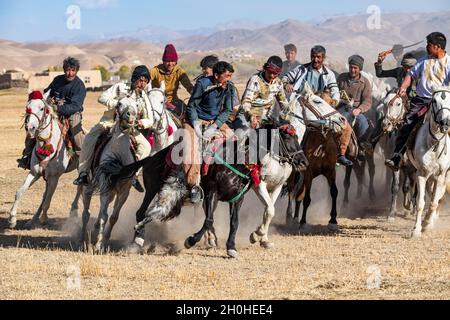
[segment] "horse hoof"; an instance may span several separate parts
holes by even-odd
[[[412,238],[417,238],[421,237],[422,233],[420,230],[413,230],[412,234],[411,235]]]
[[[388,222],[390,223],[395,222],[395,216],[389,216],[387,219]]]
[[[228,251],[227,249],[227,254],[229,258],[236,258],[238,257],[238,253],[237,251],[233,249],[229,249]]]
[[[249,239],[251,244],[255,244],[255,243],[260,241],[260,236],[257,235],[256,232],[252,232]]]
[[[17,224],[17,220],[14,216],[14,218],[10,218],[8,222],[9,224],[9,229],[15,229]]]
[[[434,224],[427,224],[429,225],[425,225],[423,228],[423,232],[422,230],[423,233],[432,231],[434,228]]]
[[[217,243],[215,239],[208,239],[207,244],[209,248],[217,248]]]
[[[184,247],[187,249],[191,249],[195,244],[191,243],[193,242],[193,237],[190,237],[186,238],[186,239],[184,243]]]
[[[175,244],[170,244],[169,246],[168,244],[168,249],[167,254],[172,256],[176,256],[180,254],[182,250],[182,249],[179,245]]]
[[[134,242],[130,244],[126,247],[126,253],[131,254],[142,254],[143,252],[143,247]]]
[[[264,248],[265,249],[270,249],[274,248],[274,243],[267,241],[262,241],[261,243],[260,241],[260,246]]]
[[[97,242],[97,243],[94,248],[94,253],[102,255],[100,254],[103,254],[105,252],[105,248],[102,242]]]
[[[333,232],[337,232],[338,230],[338,224],[333,223],[329,223],[328,226],[328,230]]]
[[[311,231],[311,225],[310,225],[306,223],[302,224],[299,225],[299,230],[298,230],[300,234],[310,233]]]
[[[29,221],[25,224],[24,228],[28,230],[32,230],[36,228],[35,222],[33,221]]]

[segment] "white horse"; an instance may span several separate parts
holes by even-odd
[[[432,229],[436,220],[438,215],[437,210],[439,202],[446,192],[446,176],[450,166],[450,138],[449,134],[450,124],[450,88],[442,88],[434,91],[430,108],[425,118],[424,122],[419,129],[415,140],[415,144],[412,150],[407,149],[407,155],[409,160],[416,169],[416,183],[418,188],[416,214],[416,221],[412,236],[420,236],[422,232],[422,224],[424,231]],[[425,196],[428,183],[430,190],[429,190],[431,201],[428,211],[422,223],[422,214],[425,206]]]
[[[110,238],[112,230],[119,217],[120,211],[127,199],[129,195],[131,183],[131,178],[119,180],[111,183],[111,176],[117,173],[117,169],[135,162],[134,156],[130,152],[131,143],[130,140],[130,130],[137,130],[134,128],[138,113],[137,106],[133,93],[130,97],[126,97],[120,100],[118,108],[119,116],[114,127],[112,132],[113,136],[104,149],[100,157],[99,166],[95,170],[93,182],[85,189],[84,198],[83,224],[82,231],[82,240],[85,239],[87,226],[90,216],[89,207],[93,192],[96,188],[100,189],[100,212],[95,227],[98,232],[95,247],[96,250],[101,252],[105,247]],[[150,86],[147,93],[150,103],[150,109],[147,110],[151,122],[150,130],[154,135],[154,143],[152,147],[152,155],[173,142],[173,134],[177,129],[173,121],[168,114],[165,108],[164,83],[161,88],[153,89]],[[116,198],[113,211],[108,223],[108,205]]]
[[[17,190],[14,203],[11,209],[9,219],[9,228],[16,228],[17,218],[17,209],[19,202],[26,190],[42,177],[44,178],[46,184],[43,198],[39,207],[31,220],[26,223],[26,228],[33,228],[36,223],[40,220],[41,224],[46,224],[48,219],[47,213],[50,206],[51,200],[58,184],[59,179],[62,174],[72,171],[77,168],[78,162],[76,158],[72,158],[69,150],[66,150],[65,142],[62,136],[59,121],[51,106],[46,103],[45,98],[49,96],[50,90],[43,99],[35,99],[28,101],[26,108],[27,116],[26,127],[29,137],[38,140],[32,154],[30,171],[27,176],[22,186]],[[78,201],[81,194],[82,188],[79,187],[75,198],[71,206],[70,217],[77,217]]]
[[[82,217],[82,225],[81,240],[86,239],[87,224],[90,217],[89,207],[93,192],[98,189],[100,192],[100,210],[95,227],[98,231],[95,250],[102,251],[105,243],[109,240],[111,232],[118,219],[120,211],[125,202],[128,197],[131,186],[131,178],[122,180],[113,186],[109,185],[109,177],[118,164],[132,164],[135,160],[131,150],[131,140],[130,142],[131,131],[138,130],[135,128],[138,117],[138,110],[136,100],[130,97],[124,97],[119,102],[117,107],[118,115],[114,125],[111,129],[112,136],[105,146],[101,153],[98,166],[94,171],[93,178],[89,185],[84,188],[84,192],[83,199],[84,209]],[[109,226],[105,231],[105,226],[108,221],[108,206],[116,197],[113,212],[109,221]]]
[[[162,81],[160,88],[152,88],[150,83],[147,89],[148,98],[150,103],[150,109],[146,110],[153,120],[153,124],[151,131],[154,137],[154,144],[152,147],[151,156],[173,143],[175,135],[174,134],[178,129],[169,112],[165,106],[166,101],[165,92],[165,83]]]
[[[395,143],[398,133],[404,122],[404,116],[407,110],[407,106],[408,102],[406,98],[397,97],[396,88],[393,88],[386,96],[377,108],[377,113],[383,117],[382,123],[383,135],[380,141],[381,150],[385,159],[393,153],[395,147]],[[414,177],[415,171],[414,167],[409,164],[405,157],[404,161],[402,161],[401,170],[396,171],[386,170],[386,187],[388,181],[391,180],[391,202],[388,217],[388,221],[394,221],[397,211],[398,193],[401,185],[404,196],[403,207],[409,211],[413,206],[414,182]]]

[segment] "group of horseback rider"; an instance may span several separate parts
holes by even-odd
[[[87,93],[84,84],[77,76],[80,65],[77,59],[69,57],[63,62],[64,74],[55,78],[45,92],[50,92],[48,98],[60,118],[66,120],[79,160],[79,176],[73,183],[77,185],[87,185],[89,181],[89,171],[93,160],[97,139],[114,124],[117,105],[121,98],[129,96],[135,99],[139,112],[138,128],[143,130],[149,128],[151,106],[147,94],[146,86],[159,87],[164,82],[168,108],[178,117],[187,137],[189,152],[185,152],[183,165],[186,181],[191,191],[191,201],[195,203],[202,199],[200,184],[200,166],[198,150],[198,135],[206,139],[219,135],[227,139],[233,136],[234,123],[238,121],[252,128],[258,128],[262,122],[270,119],[277,104],[280,108],[280,116],[287,115],[289,106],[287,96],[295,92],[303,93],[306,84],[345,117],[348,123],[336,138],[338,142],[338,163],[348,167],[354,163],[345,156],[353,130],[363,150],[372,151],[382,134],[381,119],[377,121],[375,128],[370,127],[366,114],[372,108],[372,85],[361,72],[364,66],[364,58],[355,54],[348,58],[349,71],[336,77],[335,73],[325,65],[326,49],[320,45],[312,47],[309,64],[300,64],[296,59],[297,49],[294,44],[285,45],[286,61],[277,56],[271,56],[260,70],[249,79],[241,100],[231,79],[234,72],[233,66],[213,55],[205,57],[200,63],[203,73],[195,79],[195,86],[191,83],[186,72],[178,64],[178,55],[174,45],[168,44],[165,49],[161,64],[150,70],[142,65],[135,68],[131,77],[131,84],[117,83],[107,90],[97,100],[107,108],[101,119],[85,137],[82,127],[83,103]],[[446,38],[441,32],[433,32],[427,36],[427,55],[417,61],[415,56],[409,53],[405,54],[401,60],[401,66],[392,70],[383,70],[382,63],[390,51],[380,53],[375,68],[377,77],[395,77],[398,87],[397,96],[407,96],[411,101],[396,142],[395,152],[392,159],[386,161],[386,165],[397,171],[408,137],[416,125],[422,121],[431,102],[433,88],[450,84],[450,60],[445,50]],[[143,159],[150,155],[151,146],[147,138],[136,129],[134,136],[136,144],[136,159]],[[18,160],[20,167],[28,168],[35,142],[27,136],[23,158]],[[191,95],[187,107],[177,94],[180,83]],[[132,184],[138,191],[144,191],[136,177]]]

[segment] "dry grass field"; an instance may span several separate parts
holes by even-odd
[[[158,245],[152,252],[138,256],[125,254],[122,249],[131,240],[134,215],[142,196],[133,190],[113,233],[111,249],[107,254],[99,255],[76,251],[76,235],[81,219],[68,220],[70,203],[76,191],[72,183],[77,174],[73,172],[62,177],[49,212],[50,222],[45,227],[30,231],[23,228],[40,203],[44,185],[41,180],[27,192],[19,208],[17,230],[6,230],[8,214],[14,199],[15,192],[25,177],[25,171],[17,168],[15,159],[21,154],[25,133],[21,127],[21,117],[26,101],[25,91],[0,91],[0,275],[0,299],[397,299],[450,299],[450,215],[448,203],[441,211],[436,230],[417,239],[408,238],[414,223],[414,218],[401,215],[393,222],[387,222],[386,215],[389,198],[384,192],[384,182],[380,182],[377,189],[379,200],[371,204],[366,197],[353,200],[352,206],[345,210],[339,208],[338,217],[340,228],[338,233],[328,233],[326,227],[330,206],[328,192],[320,178],[314,185],[309,220],[314,226],[309,235],[297,235],[294,230],[284,227],[285,198],[278,201],[276,218],[269,232],[276,247],[268,251],[249,243],[248,236],[262,218],[262,207],[252,194],[248,195],[241,212],[238,242],[239,258],[232,260],[226,258],[225,241],[228,230],[228,209],[223,203],[216,214],[216,226],[220,240],[218,249],[207,250],[202,245],[175,255],[168,254],[168,244],[181,244],[187,236],[200,229],[203,213],[201,208],[186,208],[180,217],[168,224],[150,226],[147,233]],[[98,93],[89,93],[85,104],[84,125],[89,129],[99,118],[104,108],[96,102]],[[98,199],[94,199],[91,212],[95,218],[98,211]],[[342,194],[342,181],[343,169],[339,169],[339,188]],[[378,181],[384,176],[384,168],[379,164]]]

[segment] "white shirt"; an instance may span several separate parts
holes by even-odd
[[[432,98],[433,91],[438,88],[444,86],[448,86],[450,82],[450,57],[447,53],[443,58],[439,59],[435,58],[426,57],[421,60],[409,71],[409,75],[413,78],[417,80],[417,85],[416,90],[417,96],[427,98]]]

